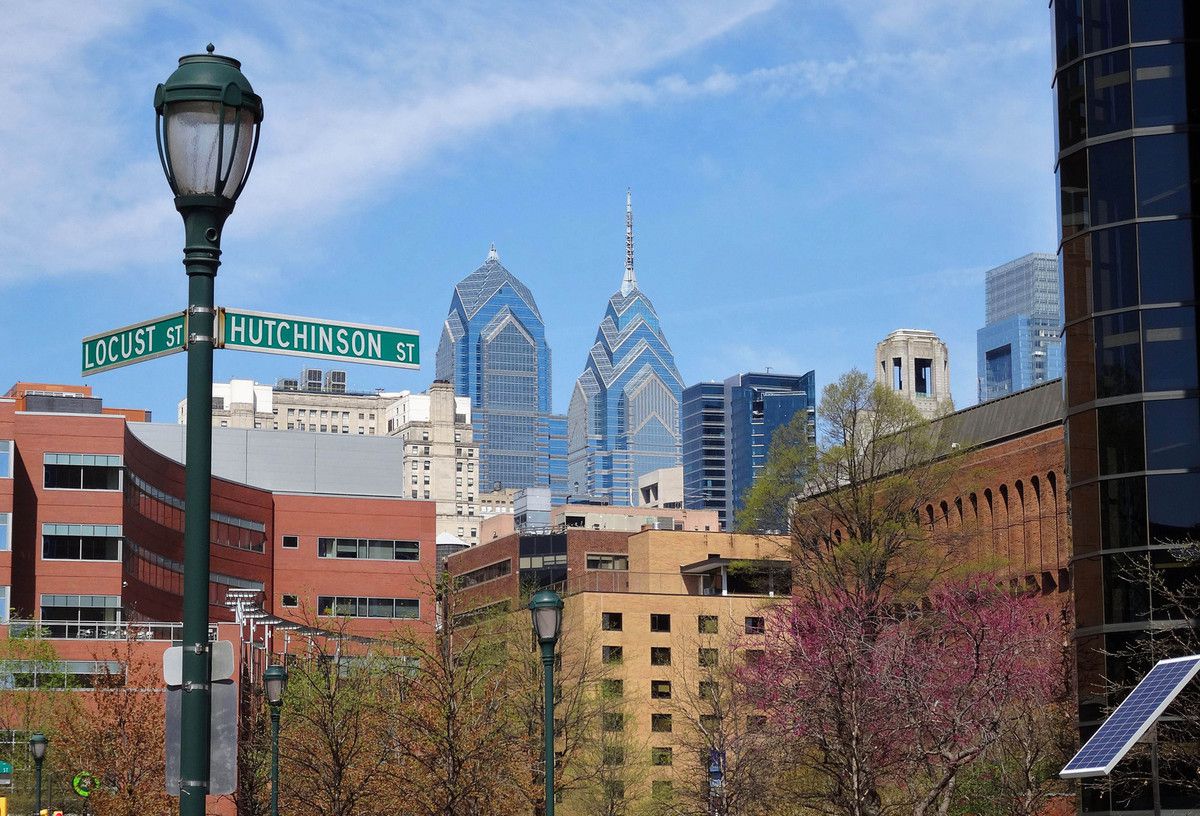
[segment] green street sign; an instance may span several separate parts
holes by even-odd
[[[418,369],[420,361],[419,336],[418,331],[319,319],[224,308],[220,310],[219,344],[225,348]]]
[[[100,372],[174,353],[184,350],[186,338],[185,312],[177,312],[132,325],[112,330],[85,338],[82,342],[82,375],[86,376]]]

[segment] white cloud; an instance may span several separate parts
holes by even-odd
[[[169,258],[179,228],[154,153],[149,95],[173,65],[165,50],[173,42],[203,43],[209,32],[218,30],[219,51],[236,54],[266,103],[262,146],[237,229],[265,235],[289,227],[301,212],[308,227],[353,205],[363,206],[414,164],[530,113],[597,107],[650,98],[636,76],[718,37],[772,4],[773,0],[756,0],[735,7],[698,2],[570,6],[516,5],[498,10],[491,4],[396,4],[364,10],[313,2],[229,12],[249,19],[216,20],[186,7],[130,2],[82,5],[22,4],[6,10],[7,47],[0,57],[0,108],[4,109],[0,171],[10,190],[0,205],[0,284],[34,276],[110,271]]]

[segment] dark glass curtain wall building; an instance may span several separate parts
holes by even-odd
[[[1129,563],[1153,566],[1176,585],[1182,572],[1173,556],[1180,542],[1200,539],[1200,417],[1196,327],[1196,176],[1200,164],[1200,62],[1200,5],[1192,0],[1055,0],[1052,6],[1055,28],[1058,183],[1061,197],[1059,257],[1064,283],[1067,426],[1072,522],[1080,733],[1088,737],[1103,717],[1104,677],[1124,682],[1147,668],[1118,654],[1159,627],[1183,625],[1149,586],[1130,574]],[[1083,791],[1083,813],[1112,813],[1151,809],[1149,789],[1128,781],[1135,759]],[[1195,804],[1167,782],[1171,769],[1167,767],[1162,790],[1163,813],[1191,813]]]

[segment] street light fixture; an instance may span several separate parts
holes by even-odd
[[[263,680],[265,693],[270,709],[272,732],[271,802],[271,816],[279,816],[278,800],[279,782],[279,748],[280,716],[283,698],[287,686],[288,676],[285,666],[279,665],[271,665],[264,671]]]
[[[178,68],[155,90],[156,132],[160,160],[185,227],[184,266],[189,279],[189,304],[187,312],[187,386],[183,616],[183,645],[180,766],[180,816],[203,816],[209,787],[211,650],[208,641],[209,533],[211,510],[211,425],[212,356],[215,339],[214,281],[220,261],[220,232],[249,176],[257,146],[264,107],[234,59],[216,54],[210,43],[206,53],[181,56]]]
[[[532,596],[529,605],[532,617],[533,631],[540,644],[544,675],[544,720],[545,816],[554,816],[554,684],[553,680],[555,647],[561,632],[563,601],[559,594],[550,590],[542,590]]]
[[[40,813],[42,809],[42,767],[47,748],[47,738],[39,732],[31,735],[28,742],[29,750],[34,760],[35,768],[35,813]]]

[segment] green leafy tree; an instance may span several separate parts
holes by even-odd
[[[795,422],[774,440],[766,468],[747,494],[738,527],[751,532],[773,529],[781,512],[789,521],[798,591],[806,591],[817,597],[831,590],[846,591],[878,602],[885,594],[893,598],[919,596],[935,576],[947,569],[950,547],[934,548],[928,526],[921,521],[920,509],[947,488],[957,463],[948,443],[939,441],[939,428],[922,417],[912,404],[882,384],[872,383],[863,371],[852,370],[824,389],[818,411],[817,443],[799,439],[799,429]]]

